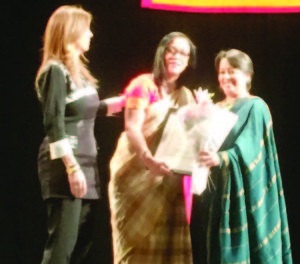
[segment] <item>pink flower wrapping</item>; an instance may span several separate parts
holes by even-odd
[[[238,119],[238,116],[224,108],[221,108],[213,103],[210,97],[211,97],[206,90],[199,89],[195,93],[197,104],[193,105],[187,105],[178,109],[177,115],[180,121],[183,125],[186,132],[187,137],[195,156],[195,162],[192,173],[192,192],[196,194],[200,194],[205,190],[209,173],[209,168],[204,167],[198,162],[196,162],[197,153],[201,149],[214,152],[216,153],[226,138],[228,134]]]

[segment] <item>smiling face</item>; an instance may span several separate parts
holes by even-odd
[[[226,97],[235,98],[241,97],[247,95],[248,91],[247,86],[251,79],[250,74],[246,73],[245,73],[239,69],[235,68],[232,67],[226,58],[222,58],[219,64],[218,78],[220,86],[224,93]]]
[[[164,62],[166,73],[168,77],[179,77],[179,76],[186,68],[188,64],[190,52],[190,46],[188,42],[185,38],[179,37],[175,37],[170,43],[166,49],[164,58]]]

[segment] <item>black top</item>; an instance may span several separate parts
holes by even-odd
[[[70,190],[66,169],[61,159],[64,156],[73,152],[86,177],[88,190],[84,198],[94,199],[99,198],[100,192],[99,179],[97,165],[97,150],[96,141],[94,135],[94,125],[95,119],[99,105],[99,97],[96,88],[86,81],[84,81],[84,87],[79,88],[72,79],[68,71],[62,63],[55,61],[50,61],[38,80],[38,94],[42,105],[43,115],[43,121],[46,135],[40,147],[38,162],[38,169],[42,190],[42,194],[44,199],[51,197],[73,197]]]

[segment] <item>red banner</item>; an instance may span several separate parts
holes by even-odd
[[[300,12],[300,0],[207,0],[142,0],[141,6],[144,8],[158,9],[163,10],[186,12],[215,13],[293,13]]]

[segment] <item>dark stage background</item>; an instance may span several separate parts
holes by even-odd
[[[40,62],[41,40],[48,18],[57,7],[64,4],[79,4],[95,16],[92,28],[94,35],[88,56],[92,73],[100,80],[102,99],[119,94],[131,78],[140,73],[151,71],[155,50],[160,39],[166,34],[172,31],[182,31],[192,38],[198,49],[198,65],[188,84],[189,88],[205,87],[216,93],[216,99],[220,98],[213,62],[215,54],[221,49],[234,48],[241,49],[250,55],[253,60],[255,72],[252,92],[265,100],[269,106],[273,117],[275,134],[287,206],[292,244],[294,263],[300,263],[298,250],[299,242],[299,207],[298,203],[299,157],[296,152],[299,148],[297,127],[299,120],[298,100],[300,59],[299,42],[300,14],[193,14],[141,9],[139,0],[99,0],[65,1],[46,0],[42,1],[28,1],[18,5],[14,2],[6,3],[6,8],[2,8],[3,27],[1,42],[6,46],[2,51],[3,84],[2,91],[10,93],[2,97],[2,104],[5,108],[3,117],[5,121],[2,131],[6,133],[2,139],[5,146],[4,172],[2,176],[1,207],[0,264],[36,264],[40,263],[46,235],[45,210],[40,194],[36,163],[38,148],[44,136],[41,111],[34,90],[34,78]],[[123,128],[123,120],[121,116],[110,118],[98,118],[95,130],[101,149],[100,158],[103,198],[100,202],[102,214],[99,219],[100,227],[97,245],[93,254],[94,263],[111,263],[111,245],[108,202],[106,190],[108,179],[107,166],[118,136]]]

